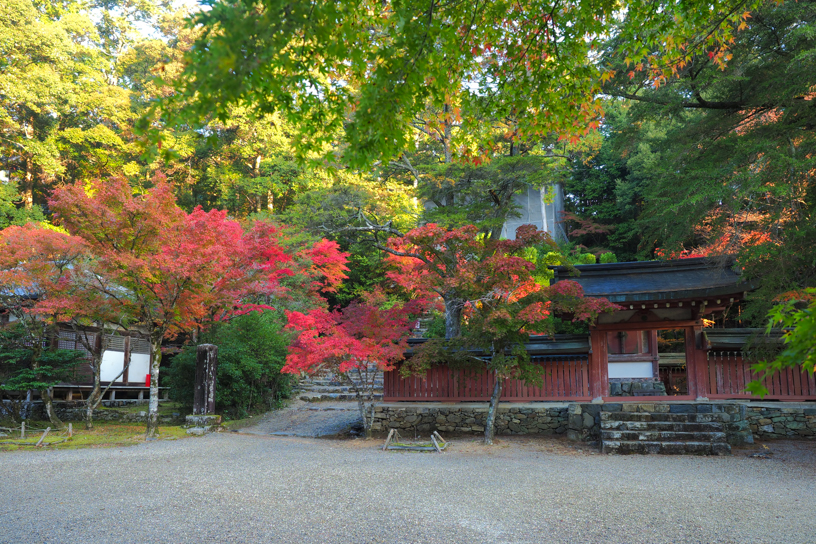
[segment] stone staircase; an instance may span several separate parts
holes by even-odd
[[[710,404],[617,404],[613,410],[599,412],[602,453],[633,454],[680,454],[703,455],[729,455],[735,435],[740,435],[745,424],[740,415],[739,406]]]
[[[349,401],[356,400],[356,395],[353,388],[345,381],[338,376],[327,374],[326,375],[303,378],[300,381],[296,397],[304,401],[310,402],[333,401]],[[383,392],[383,379],[381,371],[374,380],[373,385],[373,400],[382,400]]]

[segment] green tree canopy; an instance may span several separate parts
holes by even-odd
[[[164,107],[182,121],[227,116],[232,105],[245,103],[258,114],[280,113],[298,127],[298,157],[306,159],[308,150],[333,142],[342,130],[342,144],[331,153],[353,168],[398,158],[412,143],[411,123],[430,103],[436,110],[462,117],[462,129],[451,144],[460,157],[475,157],[487,151],[493,120],[512,120],[523,139],[555,132],[572,137],[582,134],[601,112],[595,99],[603,67],[597,62],[599,47],[611,33],[624,39],[628,59],[651,59],[656,66],[663,66],[656,50],[678,54],[728,40],[751,2],[727,1],[674,3],[637,1],[627,3],[625,17],[619,4],[605,0],[554,2],[536,0],[444,3],[424,0],[291,3],[277,0],[216,1],[193,19],[203,30],[190,51],[175,101],[183,101],[187,108]]]

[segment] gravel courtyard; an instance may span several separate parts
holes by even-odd
[[[0,454],[0,543],[250,542],[359,543],[492,543],[497,542],[546,543],[775,542],[788,544],[816,542],[816,443],[770,442],[772,456],[750,457],[751,451],[737,451],[730,457],[605,456],[572,448],[567,441],[551,439],[503,440],[497,447],[485,448],[473,439],[456,439],[445,454],[382,453],[375,442],[224,433],[176,441],[159,441],[121,449],[18,452]]]

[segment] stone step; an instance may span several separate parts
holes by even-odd
[[[710,422],[722,422],[731,420],[730,414],[724,413],[657,413],[635,412],[601,412],[600,416],[602,421],[643,422],[695,422],[699,423]]]
[[[354,393],[354,389],[350,386],[319,386],[307,385],[302,388],[302,391],[307,392],[316,393]],[[376,392],[382,392],[383,387],[376,387],[376,386],[372,389]]]
[[[307,386],[324,387],[349,387],[349,383],[345,381],[329,380],[324,380],[304,380],[300,382],[302,386],[307,387]],[[383,380],[374,380],[372,383],[376,386],[383,387]],[[360,383],[355,381],[354,383]]]
[[[723,442],[691,442],[649,441],[602,441],[602,452],[609,454],[663,454],[692,455],[729,455],[731,451],[731,446]]]
[[[687,432],[665,431],[641,431],[601,430],[601,437],[603,441],[638,441],[661,442],[726,442],[727,436],[725,432]]]
[[[719,432],[723,431],[723,422],[706,422],[698,423],[676,422],[661,422],[639,421],[625,422],[627,421],[601,421],[601,430],[638,431],[679,432]]]
[[[353,393],[323,393],[317,394],[307,393],[299,396],[298,399],[308,402],[337,401],[349,401],[356,400],[356,395]],[[372,400],[382,400],[382,394],[376,394],[372,395]]]

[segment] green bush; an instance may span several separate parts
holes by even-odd
[[[218,360],[216,394],[216,408],[219,413],[235,418],[241,418],[277,407],[281,400],[290,395],[294,379],[291,375],[283,375],[280,371],[285,363],[289,338],[282,331],[284,319],[278,312],[267,311],[249,313],[222,324],[201,336],[200,343],[210,343],[218,346]],[[171,399],[192,407],[193,402],[196,356],[196,346],[186,346],[182,352],[173,358],[167,374]]]
[[[614,263],[618,262],[617,258],[615,254],[611,252],[607,252],[600,255],[600,257],[599,262],[603,264]]]

